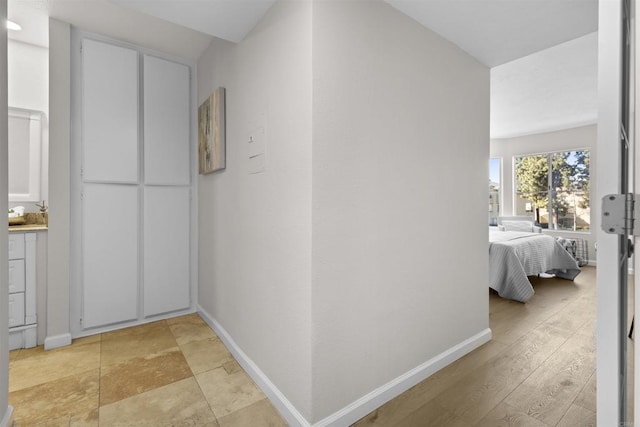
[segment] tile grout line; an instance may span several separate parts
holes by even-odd
[[[188,370],[188,376],[184,379],[191,378],[196,381],[201,398],[206,401],[210,416],[216,421],[217,426],[219,422],[219,418],[214,411],[202,388],[197,380],[196,375],[188,362],[183,349],[187,344],[197,342],[217,341],[222,342],[218,336],[213,333],[213,335],[202,338],[197,334],[191,335],[189,325],[187,325],[186,335],[181,334],[179,329],[175,331],[169,328],[169,332],[175,343],[174,351],[178,352],[183,359]],[[92,399],[96,406],[90,406],[90,409],[97,411],[96,416],[92,422],[96,422],[98,426],[104,424],[105,420],[100,418],[101,406],[101,397],[105,390],[101,389],[106,386],[102,382],[103,370],[106,370],[105,347],[103,346],[107,341],[102,333],[90,342],[84,343],[82,341],[74,346],[77,347],[93,344],[97,346],[97,350],[98,366],[93,368],[98,370],[97,387],[96,394],[94,394]],[[58,420],[66,425],[71,425],[73,416],[78,416],[89,415],[89,413],[79,413],[74,409],[70,409],[67,414],[61,413],[60,417],[66,420]],[[192,341],[184,342],[178,345],[178,336],[187,339],[192,338]],[[86,371],[62,377],[57,380],[67,378],[78,374],[82,375],[89,371]],[[223,363],[212,369],[221,369],[228,374]],[[164,385],[167,386],[176,382],[176,381]],[[36,358],[41,354],[35,354]],[[170,326],[165,323],[166,328]],[[225,363],[229,360],[225,359]]]
[[[214,417],[218,427],[220,427],[219,419],[216,413],[215,413],[211,404],[204,393],[200,384],[197,377],[194,374],[194,379],[203,398],[207,404],[208,407]]]
[[[193,371],[186,358],[183,352],[182,345],[177,343],[177,339],[176,335],[171,327],[171,325],[167,323],[169,329],[176,340],[176,343],[182,355],[185,359],[194,380],[199,390],[202,397],[207,404],[215,420],[218,427],[220,426],[217,415],[214,411],[209,401],[204,393],[196,375]],[[208,338],[201,340],[195,340],[198,341],[204,341],[210,339]],[[215,334],[214,332],[215,338],[220,339]]]

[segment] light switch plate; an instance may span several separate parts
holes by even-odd
[[[252,174],[260,173],[265,171],[265,154],[261,154],[256,156],[249,159],[249,173]]]
[[[254,174],[264,172],[266,167],[266,113],[262,112],[257,114],[254,120],[250,121],[249,126],[250,131],[248,133],[247,139],[248,171],[249,174]]]

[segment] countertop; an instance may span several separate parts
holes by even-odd
[[[48,226],[43,224],[26,224],[22,225],[8,226],[8,230],[10,233],[13,232],[19,232],[40,231],[44,231],[48,230]]]
[[[29,212],[25,214],[25,218],[26,222],[21,225],[8,225],[8,232],[18,232],[41,231],[48,231],[48,213],[44,213],[44,219],[42,218],[42,214]]]

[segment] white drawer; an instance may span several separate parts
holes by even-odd
[[[9,293],[24,292],[25,290],[25,262],[24,258],[19,260],[9,260]]]
[[[16,259],[23,259],[25,256],[25,242],[23,232],[18,234],[9,234],[9,260]]]
[[[21,326],[25,324],[25,306],[24,293],[9,294],[9,327]]]

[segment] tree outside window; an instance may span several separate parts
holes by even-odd
[[[590,224],[589,192],[590,188],[589,173],[590,156],[587,150],[577,150],[519,157],[515,158],[516,200],[516,214],[521,215],[533,214],[537,223],[546,228],[557,230],[588,231]]]
[[[489,161],[489,226],[496,226],[498,217],[500,214],[500,206],[501,202],[500,193],[501,169],[501,158],[491,158]]]

